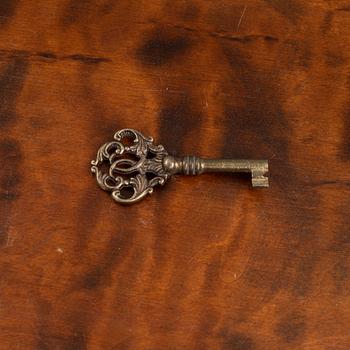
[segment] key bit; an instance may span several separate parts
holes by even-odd
[[[180,158],[169,155],[162,145],[153,145],[153,138],[144,136],[139,132],[133,129],[123,129],[116,132],[113,141],[108,142],[101,146],[97,153],[96,159],[91,162],[91,171],[95,174],[98,185],[105,191],[111,192],[112,198],[116,201],[123,204],[131,204],[139,201],[147,195],[153,193],[153,188],[157,185],[163,185],[171,176],[176,174],[191,175],[198,175],[207,172],[244,172],[251,173],[252,187],[269,187],[267,174],[268,170],[268,160],[256,160],[214,159],[206,159],[195,156],[187,156]]]

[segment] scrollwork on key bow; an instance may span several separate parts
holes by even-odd
[[[163,168],[163,158],[167,156],[167,152],[162,145],[154,145],[151,137],[147,138],[137,131],[133,129],[123,129],[115,133],[113,141],[106,143],[98,150],[96,159],[91,162],[91,171],[96,175],[96,179],[99,185],[103,190],[111,192],[113,199],[121,203],[134,203],[140,200],[145,196],[153,192],[153,187],[159,184],[163,185],[170,176]],[[132,190],[126,196],[125,192],[126,189]],[[103,169],[107,164],[108,170]]]

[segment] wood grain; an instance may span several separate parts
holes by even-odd
[[[0,5],[0,186],[0,348],[30,350],[125,349],[232,349],[237,350],[280,349],[350,349],[350,214],[350,1],[254,0],[118,0],[1,0]],[[209,157],[248,157],[269,159],[271,186],[268,190],[250,190],[247,178],[225,175],[205,175],[196,178],[179,177],[139,204],[131,207],[120,207],[98,188],[89,171],[89,164],[100,145],[110,139],[115,130],[129,126],[153,137],[176,155],[197,154]]]

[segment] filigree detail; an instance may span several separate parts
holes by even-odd
[[[151,137],[146,137],[134,129],[123,129],[115,133],[114,137],[114,141],[106,143],[98,150],[96,159],[91,162],[91,171],[96,175],[96,179],[99,185],[103,190],[111,192],[113,199],[121,203],[133,203],[139,201],[148,194],[153,193],[153,187],[157,185],[162,185],[166,182],[170,175],[163,167],[163,158],[167,156],[167,152],[162,145],[154,145]],[[132,195],[126,196],[122,193],[125,188],[131,189]],[[103,164],[108,164],[108,171],[103,170]],[[130,140],[130,144],[125,141]]]

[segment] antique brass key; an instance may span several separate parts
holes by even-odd
[[[267,174],[268,170],[268,160],[260,160],[206,159],[194,156],[188,156],[181,158],[176,158],[169,155],[162,145],[154,145],[152,137],[145,137],[139,132],[133,129],[122,129],[115,133],[113,141],[104,144],[98,151],[96,159],[91,162],[91,171],[96,175],[96,179],[99,185],[103,190],[111,192],[113,199],[120,203],[127,204],[135,203],[153,192],[154,185],[163,185],[173,174],[198,175],[207,172],[246,172],[251,173],[253,187],[269,187]],[[107,163],[108,170],[102,170]]]

